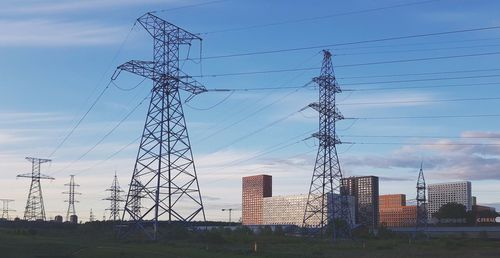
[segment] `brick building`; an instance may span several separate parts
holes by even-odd
[[[257,175],[253,176],[243,177],[242,182],[242,225],[259,225],[263,223],[263,201],[264,197],[272,197],[272,176],[268,175]]]
[[[379,198],[379,213],[380,225],[388,227],[410,227],[415,226],[416,218],[417,206],[406,206],[406,196],[403,194],[391,194],[389,195],[381,195]]]

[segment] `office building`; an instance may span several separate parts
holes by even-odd
[[[415,226],[416,218],[417,206],[406,206],[406,195],[402,194],[392,194],[390,195],[380,195],[379,200],[379,215],[380,225],[388,227],[408,227]]]
[[[466,208],[467,211],[471,211],[472,207],[471,182],[467,181],[463,181],[461,182],[444,183],[436,184],[432,184],[428,185],[428,212],[429,218],[433,218],[433,215],[444,205],[448,203],[456,203],[463,204]]]
[[[242,225],[259,225],[263,224],[263,201],[264,197],[272,197],[272,176],[268,175],[257,175],[253,176],[243,177],[242,182]]]
[[[351,177],[342,179],[342,190],[345,194],[354,196],[355,200],[356,219],[355,220],[356,224],[364,225],[372,229],[377,228],[379,223],[379,178],[374,176],[363,176],[359,177]]]
[[[304,214],[308,198],[308,194],[303,194],[299,195],[279,196],[264,198],[263,205],[263,224],[268,225],[291,225],[302,226],[303,224]],[[348,203],[350,210],[351,221],[354,221],[355,217],[355,205],[353,196],[348,196]],[[329,203],[341,201],[338,195],[333,195],[333,198],[328,198]],[[321,224],[318,216],[316,221],[310,221],[311,225]],[[332,212],[333,205],[329,204],[328,212],[331,216]]]

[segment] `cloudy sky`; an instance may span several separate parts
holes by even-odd
[[[327,45],[334,55],[333,61],[337,78],[344,91],[338,98],[340,109],[347,119],[338,123],[338,131],[344,144],[337,148],[345,176],[379,175],[381,193],[404,193],[412,200],[415,195],[415,181],[422,160],[428,183],[469,180],[480,203],[500,206],[500,136],[499,85],[500,29],[494,28],[457,33],[432,35],[372,42],[378,39],[500,26],[498,12],[500,4],[485,0],[377,1],[343,1],[227,0],[223,1],[179,0],[21,1],[5,0],[0,3],[0,198],[14,199],[15,214],[22,216],[29,186],[29,178],[15,178],[17,174],[30,172],[30,164],[23,158],[30,156],[54,159],[41,170],[57,179],[42,181],[45,204],[49,218],[66,212],[65,184],[73,173],[82,194],[76,207],[81,218],[87,219],[91,207],[98,218],[102,217],[108,204],[103,199],[116,171],[122,186],[126,188],[131,176],[147,106],[143,100],[151,89],[151,82],[124,73],[104,91],[116,67],[131,59],[151,60],[152,48],[150,36],[133,21],[149,11],[193,33],[199,33],[204,42],[182,50],[182,69],[211,89],[283,88],[270,90],[205,93],[186,103],[184,108],[208,220],[222,220],[227,218],[220,208],[241,208],[241,176],[265,173],[274,176],[273,194],[278,195],[307,193],[313,168],[317,143],[314,139],[305,140],[317,129],[317,114],[312,110],[298,111],[318,98],[315,86],[301,87],[318,75],[322,60],[321,47]],[[75,131],[61,144],[102,91],[102,96]],[[234,73],[290,69],[294,71],[243,75]],[[295,48],[303,50],[248,55],[239,54]]]

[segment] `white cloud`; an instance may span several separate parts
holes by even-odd
[[[110,10],[106,8],[117,7],[125,7],[150,4],[174,4],[188,1],[170,0],[143,0],[139,1],[135,0],[91,0],[69,1],[53,1],[22,1],[24,2],[16,1],[7,1],[3,3],[0,13],[13,14],[39,14],[44,13],[44,14],[68,12],[82,11],[95,10],[99,9],[104,10]]]
[[[58,21],[47,19],[5,20],[0,20],[0,46],[22,46],[42,47],[81,46],[92,46],[113,44],[123,39],[123,34],[127,29],[123,27],[113,26],[106,26],[91,22],[78,22]]]
[[[383,155],[373,154],[361,156],[349,156],[344,158],[344,164],[351,168],[361,167],[386,170],[390,174],[395,175],[395,171],[401,171],[401,169],[410,169],[417,170],[423,153],[425,153],[423,160],[426,169],[426,173],[430,178],[438,180],[496,180],[500,179],[500,146],[495,144],[500,144],[500,140],[490,139],[474,139],[463,138],[455,140],[443,139],[438,139],[434,141],[427,141],[421,142],[428,145],[413,145],[409,144],[402,147],[388,155]],[[473,136],[484,137],[485,135],[492,136],[498,135],[498,132],[464,132],[461,136]]]

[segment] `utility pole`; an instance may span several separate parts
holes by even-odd
[[[423,169],[423,163],[421,163],[421,165],[419,173],[416,187],[417,191],[416,201],[417,201],[416,227],[416,231],[419,232],[425,231],[427,227],[428,213],[427,213],[426,190],[426,186]]]
[[[63,194],[68,194],[68,200],[65,200],[65,202],[68,202],[68,208],[66,217],[66,221],[70,221],[70,216],[72,215],[76,215],[75,205],[75,201],[77,203],[79,202],[75,200],[75,195],[79,195],[82,193],[75,192],[75,187],[81,186],[77,184],[75,184],[74,179],[74,175],[70,175],[70,182],[67,184],[64,185],[69,187],[69,191],[67,192],[63,192]]]
[[[110,201],[110,206],[106,210],[110,210],[110,215],[109,220],[116,221],[120,220],[120,214],[119,214],[121,210],[120,203],[124,201],[121,195],[123,191],[120,186],[118,180],[117,176],[115,171],[114,179],[110,188],[105,191],[110,191],[110,196],[102,200],[106,200]]]
[[[190,93],[189,100],[196,95],[207,91],[205,87],[181,71],[179,64],[180,48],[186,45],[190,46],[193,41],[201,38],[158,17],[151,13],[147,13],[136,20],[153,38],[153,61],[139,61],[133,60],[119,66],[111,80],[115,80],[122,70],[153,80],[153,86],[150,104],[125,204],[124,215],[129,222],[130,226],[120,237],[125,237],[133,230],[142,231],[150,240],[158,240],[158,229],[160,217],[165,215],[165,220],[169,222],[175,221],[190,222],[201,213],[201,219],[205,221],[205,214],[186,124],[182,106],[180,90]],[[138,213],[136,204],[139,198],[141,202]]]
[[[336,122],[344,118],[336,106],[336,94],[342,92],[338,85],[335,77],[331,58],[332,54],[327,50],[323,50],[323,61],[320,76],[312,80],[319,85],[319,102],[308,105],[319,113],[319,131],[312,136],[319,139],[319,146],[309,191],[303,222],[303,227],[318,231],[322,238],[327,226],[333,229],[333,239],[342,238],[350,238],[351,234],[351,223],[349,206],[347,196],[341,187],[342,175],[340,164],[336,148],[337,145],[342,143],[338,137],[336,130]],[[344,225],[336,226],[335,220],[341,221]]]
[[[229,215],[229,223],[231,223],[231,216],[233,209],[234,208],[224,209],[223,207],[222,211],[225,212],[223,211],[228,211]]]
[[[14,200],[10,199],[0,199],[1,202],[2,200],[2,219],[7,220],[9,220],[10,219],[9,212],[12,212],[16,210],[13,210],[9,209],[9,204],[10,202],[14,202]]]
[[[24,214],[24,220],[33,221],[40,220],[45,221],[46,218],[41,185],[40,179],[49,179],[53,180],[55,178],[45,175],[41,174],[41,164],[46,163],[52,161],[49,159],[43,159],[31,157],[26,157],[26,160],[30,161],[32,165],[32,172],[24,174],[17,175],[17,177],[27,178],[31,178],[31,183]]]

